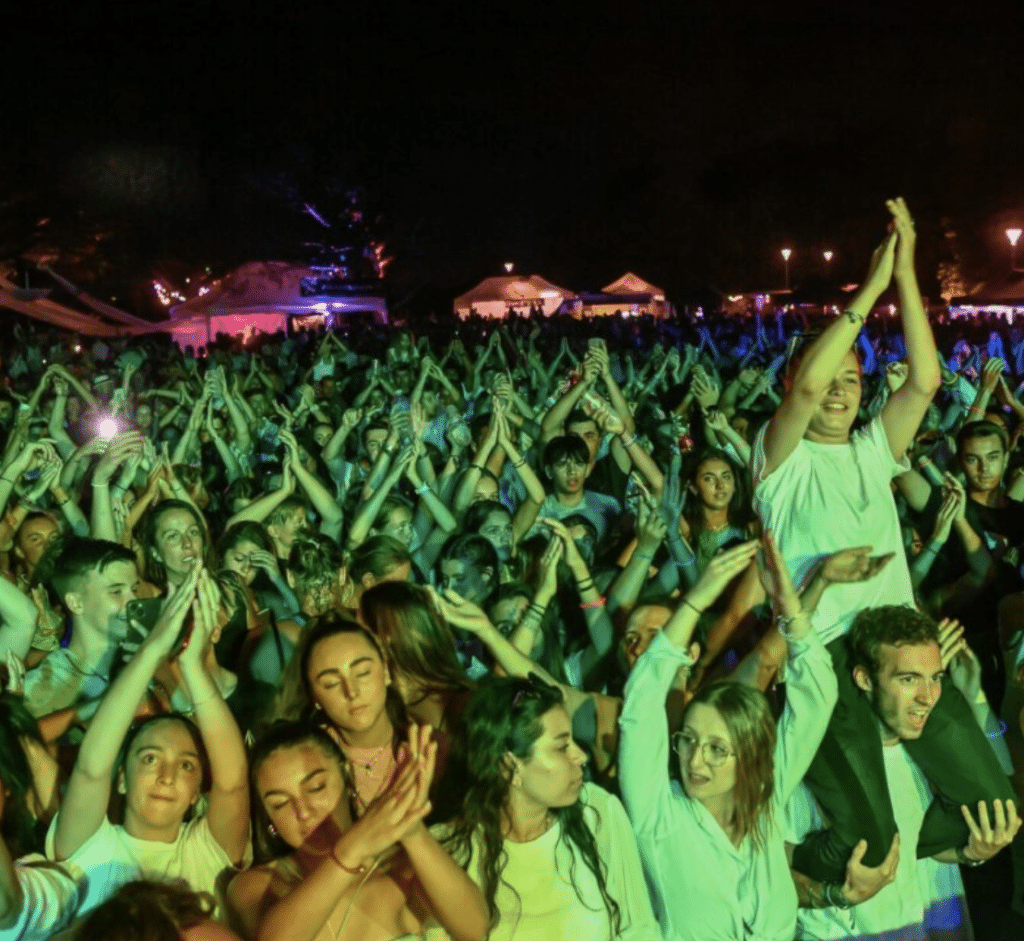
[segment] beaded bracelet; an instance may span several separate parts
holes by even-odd
[[[366,868],[364,865],[360,865],[354,868],[348,866],[340,860],[336,854],[336,848],[332,848],[331,854],[331,858],[339,868],[348,874],[353,875],[362,875],[366,873]]]

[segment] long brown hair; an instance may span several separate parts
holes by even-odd
[[[776,725],[767,699],[761,692],[736,682],[718,681],[699,690],[687,708],[683,721],[694,704],[701,703],[715,708],[721,716],[730,734],[736,757],[736,781],[734,797],[736,834],[740,840],[749,835],[758,850],[765,849],[766,827],[760,824],[770,824],[771,800],[774,788],[774,754],[776,742]]]
[[[474,686],[462,667],[456,654],[455,640],[447,623],[434,608],[426,589],[406,582],[384,582],[369,589],[361,596],[360,611],[362,621],[380,642],[387,660],[397,672],[418,682],[424,693],[472,690]]]

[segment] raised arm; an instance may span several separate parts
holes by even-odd
[[[765,476],[771,473],[788,458],[806,432],[814,413],[841,366],[878,298],[888,285],[892,275],[897,238],[894,232],[886,238],[873,255],[865,281],[845,313],[841,315],[812,343],[803,357],[783,400],[768,428],[765,440],[766,463],[762,472]]]
[[[193,704],[195,721],[199,728],[209,757],[211,780],[206,817],[212,834],[232,862],[237,865],[243,862],[249,839],[249,794],[245,745],[237,724],[219,689],[210,676],[204,663],[204,654],[217,625],[218,601],[216,583],[204,570],[199,578],[192,608],[194,628],[186,648],[178,660],[185,689]]]
[[[173,591],[157,623],[131,660],[119,674],[103,698],[83,742],[68,784],[66,795],[58,819],[54,843],[57,860],[67,859],[91,838],[101,824],[106,814],[115,763],[124,738],[153,675],[172,649],[194,596],[201,568],[197,565],[192,574]]]
[[[902,197],[887,201],[887,207],[893,214],[897,238],[893,275],[898,288],[909,372],[906,381],[889,399],[881,413],[881,419],[894,459],[901,460],[912,443],[922,420],[941,382],[934,339],[918,286],[914,266],[914,251],[916,239],[913,220]]]

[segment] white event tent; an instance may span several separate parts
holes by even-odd
[[[554,314],[564,301],[574,299],[575,295],[537,275],[508,275],[488,278],[466,293],[454,300],[455,315],[465,320],[472,312],[484,317],[503,318],[513,309],[525,313],[539,305],[546,316]]]

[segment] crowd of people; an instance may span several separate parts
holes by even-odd
[[[616,317],[597,323],[528,317],[348,335],[343,329],[212,342],[205,351],[180,350],[163,336],[93,341],[19,323],[4,350],[0,479],[0,939],[328,941],[597,939],[989,941],[1024,925],[1024,855],[1017,855],[1024,770],[1024,424],[1024,330],[1002,322],[929,321],[915,278],[913,219],[901,199],[888,202],[889,228],[857,292],[838,316],[812,318],[793,310],[686,322]],[[893,286],[898,316],[881,299]]]

